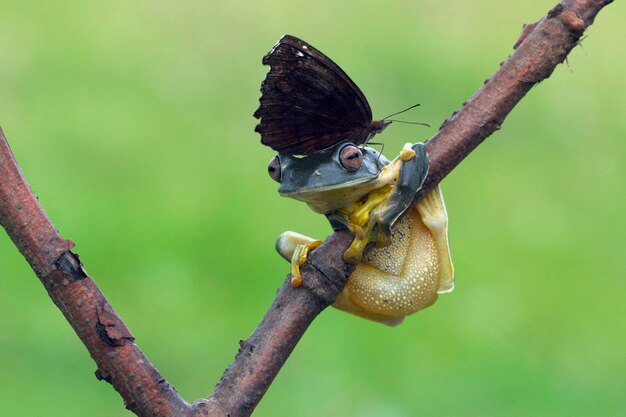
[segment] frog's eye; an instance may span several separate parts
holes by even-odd
[[[276,181],[279,182],[281,181],[281,168],[279,156],[276,156],[270,160],[268,167],[268,172],[271,178]]]
[[[339,160],[342,166],[347,170],[352,172],[357,170],[361,167],[363,160],[363,156],[361,150],[357,147],[353,145],[345,145],[341,150],[339,154]]]

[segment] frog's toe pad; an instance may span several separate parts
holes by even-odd
[[[408,161],[414,158],[415,158],[416,154],[415,150],[413,149],[413,145],[410,143],[406,143],[400,153],[400,159],[404,162]]]

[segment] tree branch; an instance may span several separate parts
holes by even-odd
[[[98,366],[97,377],[111,383],[124,399],[127,408],[141,416],[248,416],[255,408],[299,340],[315,317],[334,300],[343,288],[353,268],[344,263],[341,255],[348,247],[353,237],[348,232],[335,232],[310,256],[309,261],[302,269],[304,285],[297,289],[290,288],[288,278],[282,285],[273,303],[252,336],[246,341],[241,341],[239,353],[210,396],[191,405],[185,402],[142,353],[135,343],[132,335],[91,278],[86,273],[76,254],[71,252],[72,242],[61,238],[35,197],[22,174],[4,136],[0,130],[0,222],[48,291],[49,295],[68,320]],[[431,162],[429,174],[423,189],[416,197],[416,201],[439,182],[488,136],[499,128],[510,111],[535,84],[548,77],[557,65],[562,62],[601,9],[611,1],[596,0],[564,0],[536,24],[527,27],[518,41],[516,51],[469,101],[449,119],[444,122],[436,135],[427,142],[427,149]]]

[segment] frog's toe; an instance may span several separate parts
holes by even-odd
[[[323,243],[319,240],[313,240],[308,243],[297,245],[293,253],[291,260],[291,286],[296,289],[302,285],[302,279],[300,271],[300,267],[307,261],[310,251],[318,247]]]
[[[360,228],[360,233],[355,232],[355,238],[351,245],[345,253],[343,257],[345,262],[353,264],[357,264],[361,261],[363,253],[369,243],[373,242],[378,246],[385,246],[389,244],[391,237],[391,233],[392,221],[384,215],[384,211],[377,209],[370,211],[367,215],[368,219],[364,227]]]
[[[391,230],[393,223],[393,219],[387,215],[387,209],[385,203],[371,212],[368,228],[372,230],[373,232],[370,239],[375,242],[377,247],[385,246],[390,242],[391,236]]]
[[[391,239],[391,225],[387,223],[378,223],[376,230],[375,242],[377,247],[381,247],[386,246],[390,243]]]
[[[280,235],[276,243],[276,250],[282,257],[291,262],[291,286],[295,288],[299,287],[302,283],[302,279],[300,271],[300,267],[306,262],[310,251],[319,246],[322,242],[292,231],[287,231]]]
[[[362,261],[361,259],[366,246],[369,241],[355,237],[351,245],[344,253],[343,258],[346,263],[355,265]]]

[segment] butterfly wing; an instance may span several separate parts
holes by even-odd
[[[306,155],[326,148],[344,140],[349,140],[356,144],[365,143],[374,132],[371,109],[364,95],[356,85],[339,66],[315,48],[300,39],[286,34],[263,59],[263,64],[270,66],[270,70],[261,86],[260,108],[253,115],[261,120],[255,130],[261,134],[261,142],[279,152],[300,155]]]

